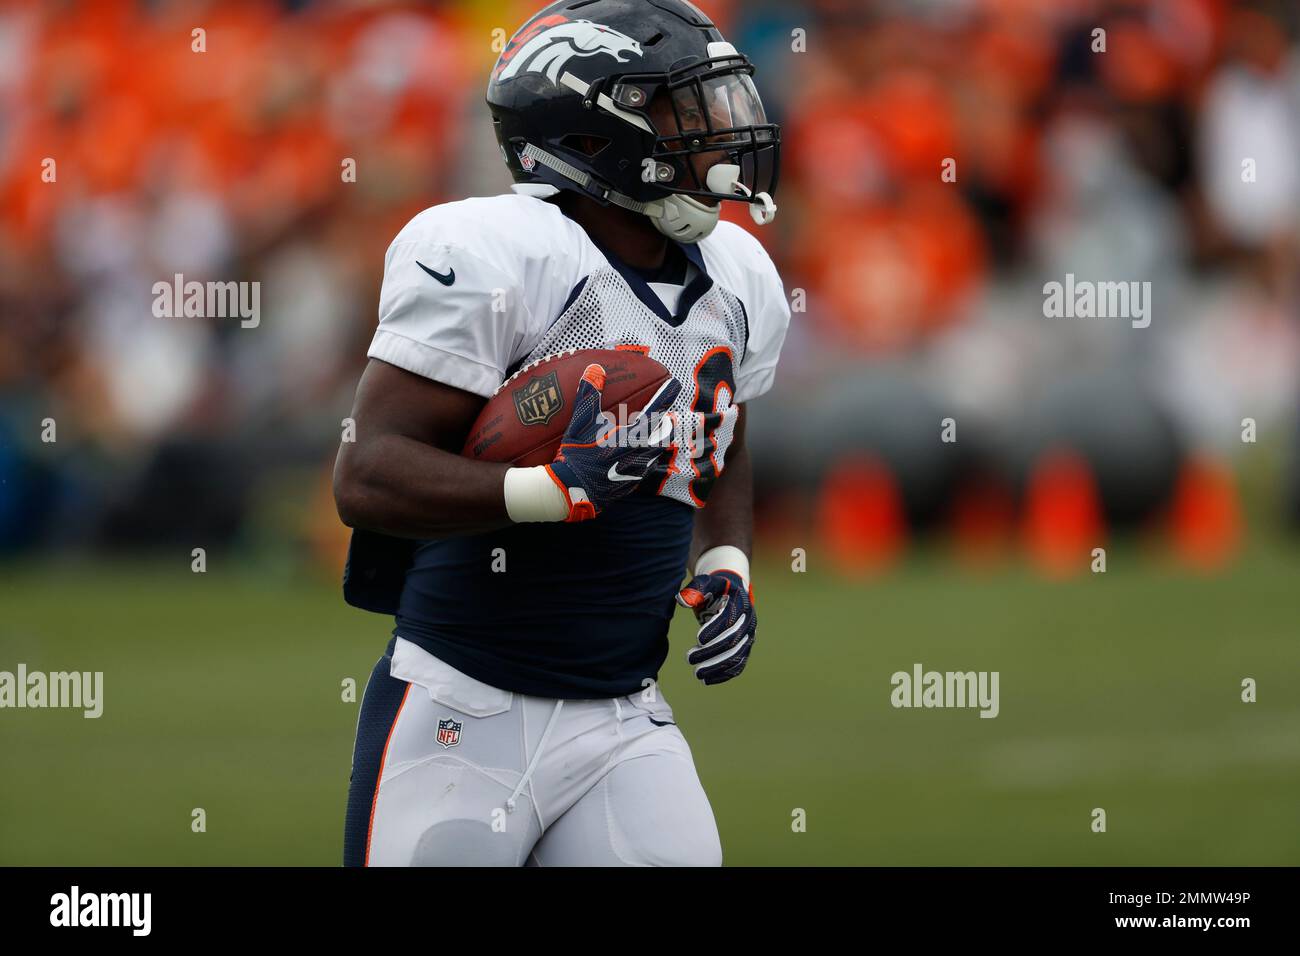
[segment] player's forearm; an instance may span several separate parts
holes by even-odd
[[[757,628],[749,563],[752,544],[752,470],[741,430],[736,431],[736,444],[727,452],[727,466],[714,485],[706,507],[696,517],[689,581],[678,593],[677,603],[694,611],[700,627],[694,646],[686,659],[695,669],[695,676],[706,685],[724,683],[741,674],[747,663]]]
[[[696,514],[690,566],[693,571],[701,554],[719,546],[733,546],[748,556],[752,553],[753,515],[752,467],[748,450],[742,443],[740,447],[729,450],[725,469],[715,482],[706,506]]]
[[[425,539],[492,530],[511,524],[506,509],[503,490],[508,465],[471,460],[400,435],[390,434],[343,447],[336,463],[333,489],[340,518],[346,525],[401,537]]]

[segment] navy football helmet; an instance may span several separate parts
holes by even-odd
[[[773,199],[779,173],[779,127],[767,120],[752,79],[753,65],[727,41],[700,10],[685,0],[560,0],[535,15],[508,41],[492,72],[486,96],[498,141],[516,182],[538,186],[537,195],[565,189],[647,215],[665,235],[683,242],[698,242],[716,225],[722,199],[746,202],[756,222],[771,222],[776,209]]]

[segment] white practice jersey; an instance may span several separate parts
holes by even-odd
[[[488,397],[520,366],[568,349],[635,347],[664,365],[683,387],[671,412],[682,422],[702,422],[697,441],[680,443],[659,482],[658,494],[699,507],[724,466],[740,404],[769,390],[790,316],[781,280],[763,247],[740,227],[724,221],[698,245],[681,247],[696,269],[671,310],[641,276],[601,250],[580,226],[553,204],[529,195],[509,194],[442,204],[419,213],[397,236],[387,251],[377,330],[368,355],[447,385]]]

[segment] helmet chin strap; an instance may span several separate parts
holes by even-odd
[[[691,195],[674,193],[660,200],[641,202],[610,189],[603,189],[598,192],[608,202],[648,216],[661,234],[680,242],[695,243],[709,235],[720,219],[721,202],[710,205]],[[592,191],[592,177],[560,158],[531,144],[525,144],[520,153],[521,158],[547,167],[578,184],[585,190]],[[710,168],[706,177],[706,186],[710,192],[735,195],[747,198],[755,195],[740,180],[740,168],[737,164],[719,163]],[[751,216],[757,224],[764,225],[774,220],[777,206],[766,192],[756,194],[760,204],[750,204]]]

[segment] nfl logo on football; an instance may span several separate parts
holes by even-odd
[[[450,717],[445,719],[439,719],[436,741],[446,749],[460,744],[462,723]]]
[[[541,377],[532,379],[521,388],[514,391],[514,401],[520,422],[524,425],[547,425],[564,404],[557,373],[553,371]]]

